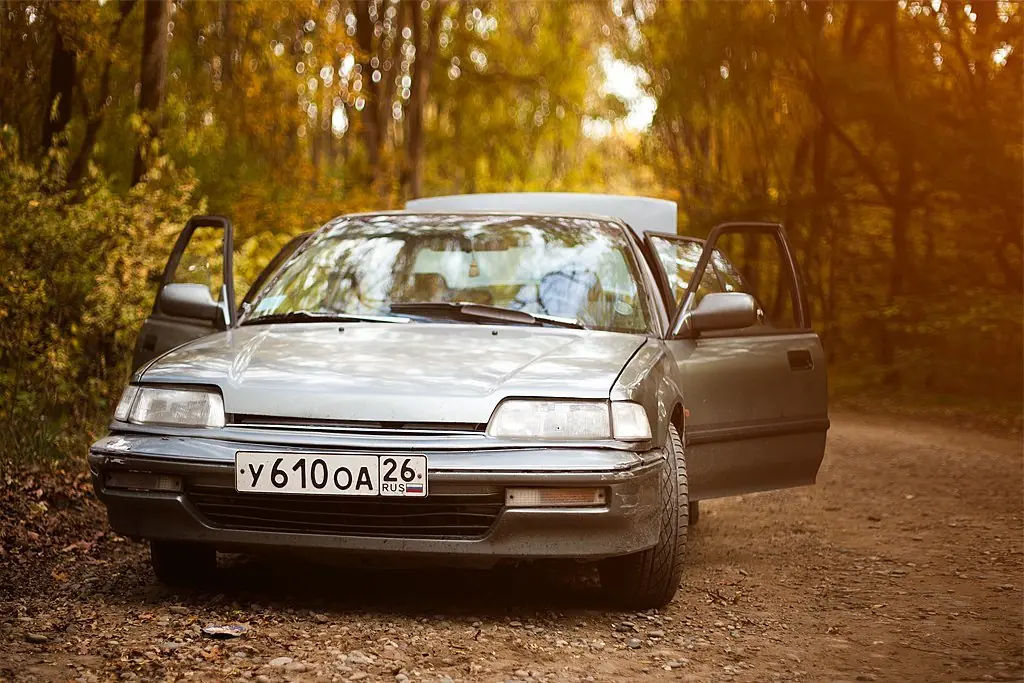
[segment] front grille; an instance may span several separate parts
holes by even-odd
[[[454,493],[443,493],[422,498],[344,497],[309,495],[240,493],[227,487],[194,485],[189,487],[187,495],[192,504],[214,525],[231,529],[374,537],[457,539],[480,538],[486,534],[502,510],[505,497],[501,491]]]
[[[346,432],[378,435],[385,434],[399,436],[450,435],[464,435],[481,434],[486,431],[486,424],[476,423],[449,422],[360,421],[296,418],[242,414],[233,414],[229,416],[229,425],[236,427],[243,427]]]

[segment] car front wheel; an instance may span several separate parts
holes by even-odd
[[[198,544],[155,540],[150,542],[150,558],[153,571],[159,581],[169,586],[196,586],[211,578],[216,569],[216,552],[214,548]]]
[[[685,550],[689,517],[687,474],[685,457],[679,433],[675,426],[671,424],[666,444],[667,461],[661,479],[661,526],[657,545],[638,553],[605,559],[598,566],[602,590],[607,597],[625,609],[640,610],[661,607],[671,601],[679,587]]]

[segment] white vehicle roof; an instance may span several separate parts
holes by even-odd
[[[442,196],[410,200],[406,203],[405,210],[423,212],[467,211],[512,211],[543,214],[597,215],[621,219],[639,233],[654,232],[677,234],[677,205],[673,201],[644,197],[588,193],[539,192],[519,192],[515,193],[485,193]]]

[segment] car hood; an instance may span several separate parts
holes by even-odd
[[[645,340],[643,336],[581,330],[449,324],[315,323],[241,327],[191,342],[159,358],[140,373],[143,382],[207,384],[220,387],[228,414],[283,417],[293,419],[398,422],[486,423],[499,401],[508,396],[606,399],[620,371]]]

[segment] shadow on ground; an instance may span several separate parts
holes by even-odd
[[[149,553],[134,553],[134,561],[119,571],[93,582],[92,589],[108,601],[128,607],[173,601],[194,608],[233,602],[247,608],[256,603],[260,608],[306,610],[329,614],[368,612],[415,617],[434,615],[497,617],[529,611],[554,612],[608,611],[610,604],[601,594],[596,569],[592,564],[569,562],[539,562],[480,569],[433,567],[353,566],[349,564],[330,564],[282,555],[220,555],[217,575],[198,588],[172,588],[159,584],[144,560]],[[701,530],[690,529],[687,569],[691,571],[704,555]]]

